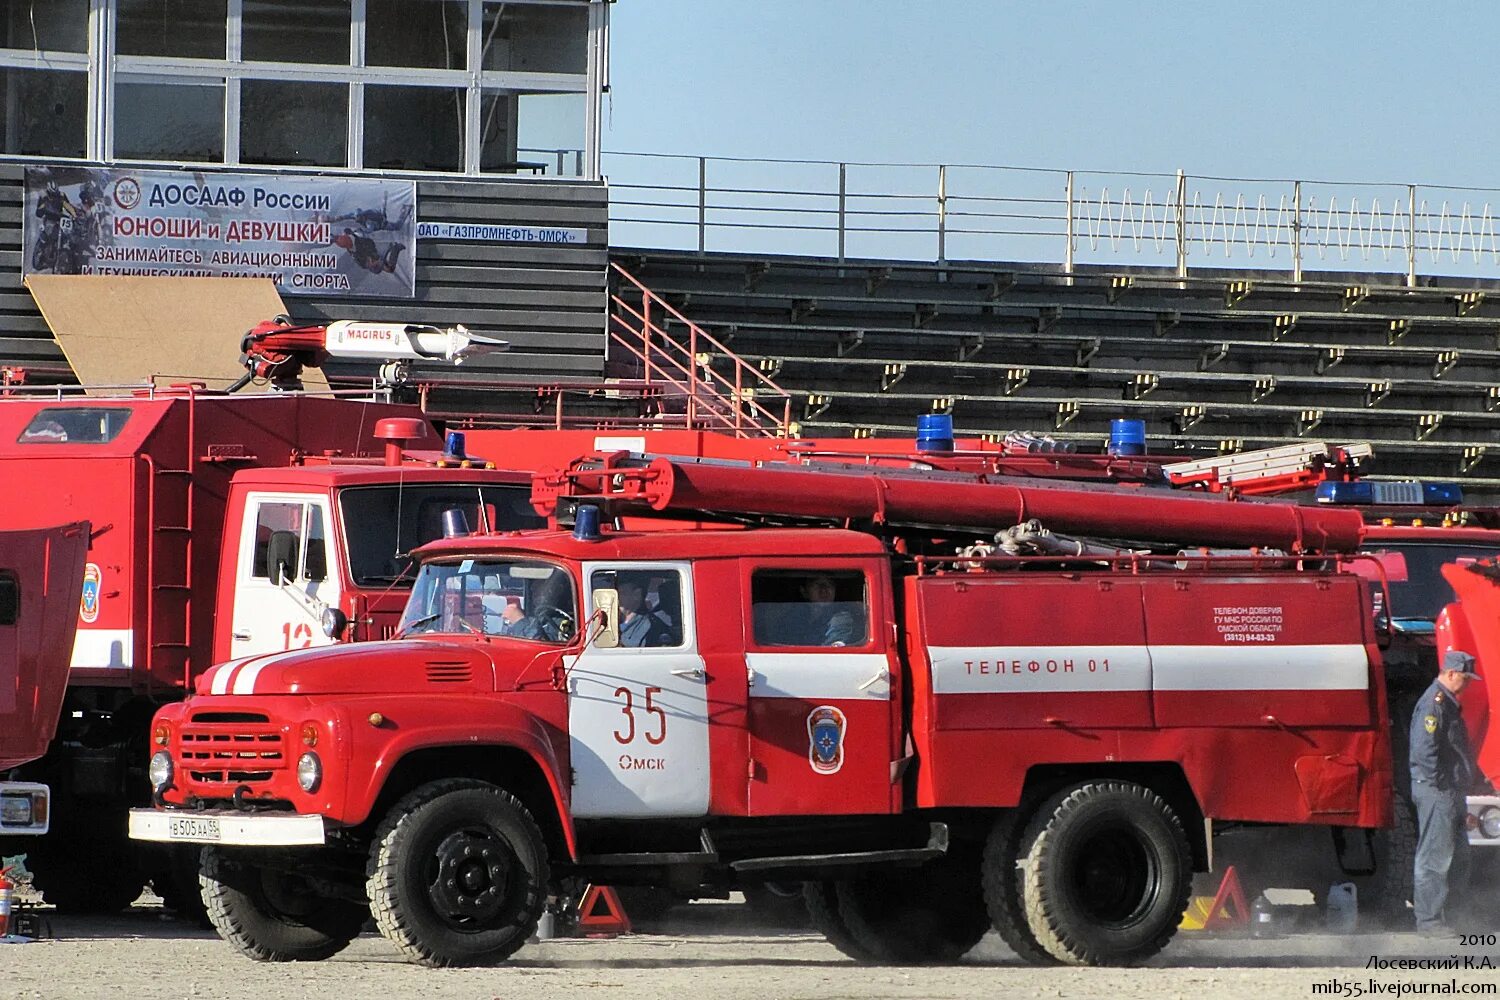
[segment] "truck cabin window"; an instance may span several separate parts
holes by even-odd
[[[1418,543],[1388,544],[1366,550],[1375,559],[1354,559],[1349,564],[1352,571],[1373,581],[1379,580],[1378,562],[1390,590],[1390,616],[1397,620],[1435,621],[1445,605],[1458,599],[1440,571],[1445,564],[1466,564],[1500,555],[1497,546]],[[1381,598],[1378,588],[1372,588],[1372,599],[1378,604]],[[1377,615],[1388,610],[1376,606]]]
[[[120,433],[130,416],[130,409],[123,407],[48,407],[39,411],[22,431],[18,439],[18,444],[106,444],[112,442]]]
[[[411,581],[413,569],[410,551],[443,536],[443,512],[452,508],[462,513],[471,531],[491,530],[506,531],[545,527],[546,521],[531,508],[528,485],[398,485],[348,488],[341,493],[340,502],[351,576],[358,587],[382,587]]]
[[[571,641],[578,629],[574,581],[564,569],[536,560],[498,559],[466,559],[454,562],[428,563],[420,568],[397,634],[449,633],[503,636],[535,642],[561,645]]]
[[[843,647],[867,645],[869,635],[867,589],[864,574],[857,571],[789,570],[759,570],[752,575],[752,605],[755,643],[761,646]]]
[[[255,545],[252,562],[252,576],[274,581],[321,581],[327,578],[326,559],[326,545],[321,508],[298,502],[268,502],[259,505],[256,516]]]
[[[681,647],[683,640],[682,580],[680,572],[667,569],[622,569],[596,570],[590,580],[591,590],[616,589],[619,599],[620,627],[620,647]]]

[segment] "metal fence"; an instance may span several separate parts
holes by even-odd
[[[1419,274],[1500,278],[1500,189],[1390,183],[1265,179],[1030,168],[963,164],[920,164],[749,159],[613,151],[602,158],[611,189],[611,241],[618,245],[674,249],[930,261],[1003,260],[1061,264],[1066,270],[1089,264],[1158,264],[1185,276],[1193,266],[1283,271],[1300,281],[1305,271],[1389,273],[1415,285]]]

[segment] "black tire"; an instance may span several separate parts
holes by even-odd
[[[368,870],[367,891],[379,931],[412,961],[432,968],[500,963],[520,948],[535,931],[544,903],[549,877],[546,846],[535,820],[520,802],[504,790],[484,782],[458,779],[432,782],[407,795],[394,806],[376,831]]]
[[[34,888],[42,894],[44,902],[54,905],[60,913],[84,915],[107,915],[126,909],[140,897],[146,881],[145,877],[131,859],[108,849],[105,845],[74,842],[60,851],[49,846],[29,852],[27,865],[32,874]]]
[[[985,900],[992,925],[1002,939],[1024,962],[1034,965],[1056,965],[1059,960],[1038,943],[1027,921],[1022,895],[1024,874],[1017,864],[1019,847],[1025,827],[1025,814],[1013,809],[998,820],[986,843],[983,860],[983,883]]]
[[[798,882],[743,882],[740,889],[755,920],[761,924],[782,929],[804,928],[809,926],[809,916],[803,898],[802,885]]]
[[[1375,873],[1355,880],[1358,889],[1361,921],[1372,930],[1409,930],[1414,919],[1409,908],[1414,888],[1414,867],[1418,835],[1418,826],[1414,807],[1408,798],[1398,791],[1393,798],[1393,827],[1375,831],[1373,838]]]
[[[199,875],[202,900],[210,921],[221,937],[247,957],[263,962],[321,961],[343,950],[359,933],[368,914],[365,909],[345,901],[319,896],[303,879],[257,864],[252,856],[237,857],[215,848],[207,848],[201,853]]]
[[[840,913],[836,884],[832,882],[805,882],[803,886],[803,901],[813,928],[824,936],[838,951],[857,962],[870,962],[876,957],[857,942],[851,934]]]
[[[1078,965],[1130,965],[1159,954],[1176,932],[1187,903],[1192,878],[1191,851],[1181,822],[1169,805],[1151,789],[1123,781],[1101,781],[1074,786],[1053,796],[1035,813],[1022,836],[1019,855],[1028,867],[1021,894],[1031,933],[1045,950],[1064,963]]]
[[[990,928],[981,881],[978,849],[954,854],[918,868],[883,871],[837,883],[839,912],[852,939],[877,961],[901,964],[943,964],[955,962],[972,949]]]

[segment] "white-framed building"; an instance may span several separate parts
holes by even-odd
[[[297,296],[286,301],[297,319],[349,316],[464,325],[513,341],[505,371],[597,374],[602,353],[608,230],[607,192],[599,171],[599,102],[607,87],[608,1],[585,0],[0,0],[0,289],[19,292],[24,258],[22,180],[26,168],[79,166],[181,172],[184,177],[250,173],[307,178],[379,178],[415,180],[419,221],[569,230],[575,241],[562,245],[508,240],[422,239],[416,249],[414,299]],[[56,358],[38,314],[23,294],[0,295],[0,362],[43,364]]]

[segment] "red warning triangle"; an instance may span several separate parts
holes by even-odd
[[[613,934],[627,934],[631,932],[631,925],[618,895],[612,887],[590,885],[579,904],[577,925],[580,931],[588,935],[604,933]],[[604,913],[598,912],[602,906]]]
[[[1213,930],[1238,925],[1244,925],[1250,922],[1249,910],[1235,866],[1231,865],[1226,868],[1223,879],[1210,907],[1204,923],[1204,930]]]

